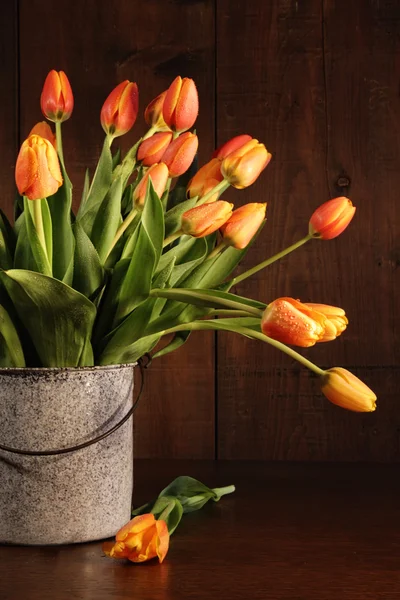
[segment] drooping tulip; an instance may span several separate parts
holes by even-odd
[[[242,189],[251,185],[258,177],[263,170],[268,164],[271,158],[271,154],[267,150],[264,144],[260,143],[256,139],[252,139],[229,154],[223,160],[221,166],[221,170],[224,177],[229,184],[238,189]]]
[[[17,187],[20,194],[25,196],[31,200],[35,200],[47,197],[53,195],[63,183],[60,167],[59,160],[55,149],[51,142],[35,133],[25,140],[22,145],[16,162],[15,177]]]
[[[163,162],[153,165],[147,170],[144,176],[135,189],[133,195],[133,201],[136,208],[140,210],[143,209],[145,201],[148,181],[150,177],[155,191],[160,198],[164,192],[169,175],[167,166]]]
[[[217,158],[221,160],[225,158],[231,153],[239,149],[246,143],[252,140],[251,136],[246,134],[242,134],[232,138],[217,148],[214,152],[212,156],[213,158]]]
[[[44,116],[49,120],[55,122],[62,122],[70,118],[74,104],[73,92],[66,74],[62,71],[51,70],[47,76],[42,91],[40,100],[41,108]]]
[[[166,522],[162,520],[156,520],[153,514],[149,513],[135,517],[124,526],[117,532],[115,542],[110,541],[104,542],[102,548],[104,553],[111,558],[120,559],[127,559],[135,563],[141,563],[157,557],[160,563],[162,563],[168,551],[169,545],[169,534]]]
[[[265,218],[267,203],[249,203],[234,210],[228,221],[221,227],[221,231],[225,245],[233,247],[237,249],[244,249],[250,242],[259,229]]]
[[[28,137],[35,134],[51,142],[55,149],[57,149],[57,142],[56,137],[54,133],[49,125],[46,121],[42,121],[37,123],[30,131]]]
[[[196,237],[204,237],[216,231],[228,220],[232,213],[233,204],[222,200],[219,200],[210,204],[204,204],[190,209],[184,213],[182,217],[181,228],[183,233]]]
[[[186,132],[171,142],[167,149],[163,155],[162,160],[168,166],[170,178],[177,177],[183,174],[190,166],[196,154],[198,146],[198,140],[197,135],[187,132]]]
[[[373,412],[376,408],[376,402],[377,398],[374,392],[358,378],[346,369],[339,367],[335,367],[325,371],[322,377],[322,381],[321,390],[328,400],[341,407],[356,412]]]
[[[137,160],[141,162],[145,166],[150,166],[161,161],[162,158],[172,139],[172,132],[159,132],[144,140],[139,146],[137,154]]]
[[[154,99],[149,103],[145,110],[144,115],[145,120],[149,127],[155,128],[159,131],[169,131],[169,128],[165,122],[163,116],[163,106],[164,102],[167,92],[167,90],[160,94]]]
[[[137,84],[126,80],[114,88],[105,101],[102,107],[100,116],[101,124],[105,133],[113,137],[117,137],[125,134],[132,128],[137,118],[139,97]]]
[[[182,78],[178,75],[172,83],[167,91],[163,104],[163,117],[165,122],[170,129],[177,132],[184,132],[192,127],[197,117],[199,109],[198,94],[194,81],[189,78]]]
[[[309,234],[317,238],[325,240],[332,239],[338,236],[347,228],[355,213],[356,209],[348,198],[344,197],[338,197],[324,203],[315,210],[310,219],[309,226]]]
[[[218,159],[214,158],[199,169],[190,181],[187,187],[187,194],[190,199],[196,196],[200,197],[204,195],[224,179],[221,170],[221,163]],[[215,195],[210,197],[207,202],[209,203],[218,199],[218,191]]]

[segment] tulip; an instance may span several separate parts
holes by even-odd
[[[182,79],[179,75],[172,83],[167,91],[163,105],[163,117],[166,124],[171,130],[179,132],[184,132],[192,127],[197,117],[199,108],[198,95],[194,80],[187,78]]]
[[[251,135],[244,134],[236,136],[223,144],[218,148],[214,152],[212,156],[213,158],[217,158],[221,160],[225,158],[231,153],[239,149],[246,143],[252,140]]]
[[[57,153],[50,141],[35,134],[25,140],[22,145],[16,163],[15,178],[17,187],[20,194],[25,196],[31,200],[35,200],[50,196],[56,192],[63,182]]]
[[[172,136],[172,132],[161,132],[153,135],[141,143],[138,149],[137,158],[144,166],[150,166],[161,161],[163,155],[171,142]]]
[[[158,557],[160,563],[162,563],[168,551],[169,543],[169,534],[166,522],[162,520],[156,520],[153,514],[148,513],[135,517],[124,526],[117,532],[115,541],[104,542],[102,548],[104,553],[111,558],[121,559],[127,559],[135,563],[140,563]]]
[[[214,158],[213,159],[200,168],[190,181],[187,187],[187,194],[189,198],[198,197],[203,196],[224,179],[221,172],[221,163],[218,159]],[[209,203],[218,199],[218,192],[209,198],[207,202]]]
[[[377,398],[373,391],[354,375],[346,369],[340,367],[337,367],[326,370],[322,376],[322,383],[321,390],[328,400],[337,405],[343,408],[357,412],[373,412],[376,408],[376,402]]]
[[[325,240],[332,239],[340,235],[347,227],[352,219],[356,210],[351,201],[345,197],[339,197],[328,201],[318,207],[312,215],[309,224],[309,233],[311,236]]]
[[[244,249],[250,242],[259,229],[265,218],[267,203],[249,203],[235,210],[230,218],[221,228],[224,244],[239,249]]]
[[[343,309],[338,307],[323,304],[313,303],[303,303],[313,310],[323,314],[327,320],[325,324],[325,331],[323,339],[318,340],[322,342],[327,341],[331,341],[337,337],[347,328],[348,320]]]
[[[136,83],[126,80],[114,88],[105,101],[102,108],[100,117],[102,127],[108,136],[117,137],[125,134],[132,128],[136,120],[138,109],[138,88]]]
[[[147,190],[148,181],[150,177],[155,191],[160,198],[165,190],[169,174],[167,166],[163,163],[159,163],[153,165],[149,168],[140,182],[135,189],[133,195],[133,200],[134,204],[137,209],[143,209]]]
[[[242,189],[252,184],[258,177],[262,171],[268,164],[272,156],[267,150],[264,144],[259,143],[257,139],[252,139],[237,149],[227,155],[222,162],[221,169],[223,175],[225,179],[229,184],[238,189]]]
[[[52,69],[47,75],[40,98],[41,109],[45,117],[51,121],[56,122],[62,122],[70,118],[74,104],[74,100],[72,90],[68,79],[66,75],[63,71],[58,72]]]
[[[57,151],[57,142],[56,137],[48,123],[43,121],[36,124],[31,130],[28,136],[29,137],[34,134],[38,135],[43,138],[48,140],[54,147]]]
[[[182,217],[181,229],[183,233],[197,238],[206,236],[216,231],[229,219],[232,214],[233,204],[220,200],[213,203],[197,206],[185,212]]]
[[[167,165],[170,177],[177,177],[183,174],[190,166],[196,154],[198,146],[198,140],[197,135],[187,132],[170,143],[162,158],[163,162]]]
[[[167,91],[164,91],[149,103],[145,110],[144,117],[147,124],[151,127],[160,131],[169,130],[169,128],[166,124],[163,117],[163,106]]]
[[[263,314],[261,322],[261,328],[264,334],[276,340],[286,344],[308,347],[313,345],[317,342],[323,341],[326,327],[331,331],[326,317],[320,312],[314,310],[305,304],[291,298],[284,297],[276,300],[269,304]]]

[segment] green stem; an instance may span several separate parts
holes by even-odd
[[[181,236],[183,234],[182,230],[178,230],[178,231],[172,234],[165,239],[163,243],[163,248],[164,248]]]
[[[221,241],[207,257],[207,259],[206,260],[214,258],[216,256],[221,253],[226,246],[224,242],[225,241]]]
[[[153,135],[153,134],[157,132],[157,127],[153,126],[154,127],[150,127],[149,129],[143,137],[142,140],[143,141],[147,139]]]
[[[105,262],[118,241],[134,219],[138,212],[136,208],[133,208],[121,225],[118,229],[106,255],[104,261]]]
[[[155,288],[150,291],[150,296],[155,297],[160,297],[196,305],[205,306],[212,308],[216,307],[240,310],[246,312],[248,317],[250,315],[261,319],[264,310],[262,310],[240,302],[224,298],[212,297],[209,295],[205,294],[200,290],[191,290],[187,289],[183,290],[178,288]]]
[[[233,485],[228,485],[230,486],[226,486],[218,488],[212,488],[212,491],[216,493],[220,498],[225,495],[232,493],[235,491],[235,486]]]
[[[217,316],[226,317],[243,317],[241,316],[247,317],[249,316],[248,312],[243,310],[225,309],[213,309],[207,313],[206,317],[213,317]]]
[[[174,140],[178,138],[180,134],[181,133],[176,131],[172,133],[174,134],[173,135],[172,140]]]
[[[63,154],[62,133],[62,123],[58,121],[56,121],[55,126],[56,130],[57,150],[59,157],[61,163],[65,170],[64,156]]]
[[[196,205],[197,206],[204,204],[209,198],[217,192],[221,194],[231,185],[225,180],[223,180],[219,183],[213,188],[203,196],[199,200]]]
[[[33,213],[34,221],[38,237],[47,258],[49,260],[46,243],[43,221],[41,206],[41,200],[33,200]]]
[[[239,275],[230,280],[230,287],[237,284],[266,267],[288,254],[312,239],[312,235],[308,234],[306,236],[290,246],[266,260],[253,267]]]

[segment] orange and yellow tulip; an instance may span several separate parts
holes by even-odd
[[[264,312],[261,322],[261,329],[265,335],[286,344],[307,347],[313,346],[315,343],[334,339],[345,329],[347,322],[343,312],[338,320],[337,315],[330,318],[326,313],[335,312],[336,307],[330,307],[326,305],[318,305],[320,309],[316,310],[310,305],[288,297],[282,297],[270,303]]]
[[[49,125],[46,121],[42,121],[37,123],[30,131],[28,137],[35,134],[51,142],[51,143],[57,151],[57,144],[56,137],[54,133]]]
[[[73,92],[66,74],[62,71],[58,72],[52,69],[47,76],[42,91],[40,100],[41,108],[44,116],[51,121],[56,122],[62,122],[70,118],[74,104]]]
[[[163,106],[167,91],[164,91],[149,103],[145,110],[144,115],[145,121],[149,127],[155,128],[159,131],[168,131],[169,129],[164,120],[163,115]]]
[[[184,132],[192,127],[197,117],[199,108],[198,95],[194,81],[189,78],[182,78],[178,75],[172,83],[167,91],[163,104],[163,117],[166,124],[171,130],[179,132]]]
[[[198,140],[197,135],[187,132],[186,132],[170,143],[162,158],[163,161],[167,166],[169,170],[169,175],[173,178],[182,175],[190,166],[196,154],[198,146]]]
[[[259,229],[265,218],[267,203],[249,203],[234,210],[228,221],[221,227],[221,231],[225,245],[231,246],[237,249],[244,249],[250,242]]]
[[[200,197],[204,195],[224,179],[221,170],[221,162],[216,158],[214,158],[199,169],[189,183],[187,187],[187,194],[190,199],[196,196]],[[207,202],[208,203],[212,202],[218,199],[218,192],[209,198]]]
[[[155,191],[160,198],[164,192],[169,175],[167,166],[163,162],[153,165],[149,168],[135,189],[133,195],[133,201],[136,208],[141,210],[144,206],[148,182],[150,177]]]
[[[117,137],[125,134],[132,128],[136,120],[138,111],[138,88],[136,83],[126,80],[114,88],[105,101],[102,107],[100,116],[101,124],[105,133],[113,137]]]
[[[169,534],[166,522],[162,520],[156,520],[153,514],[146,514],[137,516],[130,521],[117,532],[115,542],[110,541],[104,542],[102,548],[104,553],[111,558],[122,559],[127,559],[135,563],[141,563],[157,557],[160,563],[162,563],[168,551],[169,545]]]
[[[145,166],[150,166],[161,161],[162,158],[172,139],[172,132],[159,132],[144,140],[139,146],[137,154],[137,159]]]
[[[376,408],[376,402],[377,398],[374,392],[359,379],[349,371],[341,367],[335,367],[325,371],[322,377],[322,381],[321,390],[328,400],[341,407],[356,412],[373,412]]]
[[[232,213],[233,204],[227,202],[222,200],[219,200],[212,203],[200,205],[188,210],[183,214],[181,228],[184,233],[197,238],[206,236],[216,231],[228,220]]]
[[[213,158],[217,158],[221,160],[225,158],[231,153],[239,149],[246,143],[252,140],[251,136],[246,134],[242,134],[232,138],[217,148],[214,152],[212,156]]]
[[[251,185],[258,177],[263,170],[268,164],[271,158],[271,154],[267,150],[264,144],[260,143],[256,139],[252,139],[228,154],[222,161],[221,170],[224,177],[229,184],[238,189],[242,189]]]
[[[353,217],[356,209],[348,198],[344,197],[338,197],[324,203],[315,210],[311,217],[309,224],[309,234],[317,238],[325,240],[332,239],[340,235],[346,229]]]
[[[324,337],[320,341],[322,342],[327,341],[331,341],[337,337],[347,328],[348,320],[343,309],[338,307],[323,304],[313,303],[302,303],[306,306],[324,315],[326,318]]]
[[[47,197],[53,195],[63,183],[58,157],[56,150],[50,141],[35,134],[25,140],[22,145],[16,162],[15,177],[17,187],[20,194],[25,196],[31,200],[35,200]]]

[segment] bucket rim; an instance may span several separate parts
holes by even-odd
[[[137,361],[130,363],[126,363],[106,365],[83,366],[75,367],[0,367],[0,375],[24,374],[26,375],[30,373],[34,374],[47,373],[66,373],[91,372],[95,371],[96,372],[125,369],[128,368],[132,368],[138,365]]]

